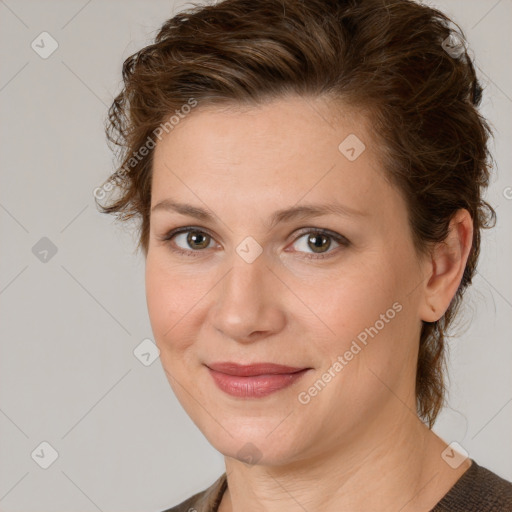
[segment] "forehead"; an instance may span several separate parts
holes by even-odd
[[[334,103],[318,98],[289,97],[268,102],[257,107],[219,106],[197,107],[157,143],[153,161],[152,206],[169,196],[195,204],[207,198],[213,203],[222,205],[228,200],[231,205],[250,208],[258,206],[264,200],[277,206],[290,205],[300,201],[329,202],[338,201],[350,208],[359,209],[364,202],[372,209],[385,205],[385,194],[394,194],[384,175],[377,149],[368,126],[368,119],[354,109],[334,108]]]

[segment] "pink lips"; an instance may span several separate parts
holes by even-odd
[[[217,386],[223,391],[235,397],[252,398],[257,398],[266,396],[270,394],[288,387],[303,376],[310,368],[300,368],[274,364],[270,363],[262,363],[250,365],[239,365],[235,363],[226,362],[224,363],[214,363],[207,365],[210,373]]]

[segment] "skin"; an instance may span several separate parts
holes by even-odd
[[[436,247],[430,256],[419,257],[414,250],[405,203],[399,191],[385,180],[377,144],[364,115],[347,107],[336,111],[327,99],[289,96],[253,108],[198,107],[155,146],[151,207],[167,198],[210,210],[215,216],[212,222],[160,209],[151,212],[149,244],[146,259],[146,294],[150,320],[164,370],[179,401],[209,442],[224,455],[228,482],[219,511],[399,511],[429,511],[470,466],[470,459],[454,470],[440,457],[447,445],[418,419],[415,410],[415,375],[421,321],[436,321],[447,309],[461,281],[473,234],[470,214],[462,209],[454,216],[446,243]],[[271,362],[312,369],[292,386],[261,399],[242,399],[229,396],[216,387],[204,363],[221,361],[242,363]],[[308,404],[299,403],[298,394],[308,390],[366,328],[373,326],[396,302],[403,306]],[[269,229],[268,220],[274,211],[288,207],[335,201],[364,214],[343,216],[333,214],[287,221]],[[327,236],[329,259],[306,259],[315,252],[304,228],[328,229],[349,239],[348,247]],[[187,244],[187,232],[167,241],[160,240],[172,229],[185,226],[204,229],[206,249]],[[350,134],[355,134],[367,147],[355,161],[349,161],[337,147]],[[240,257],[235,248],[250,235],[264,250],[251,264]],[[248,442],[257,447],[250,465],[243,456]],[[194,257],[173,253],[172,246],[198,255]]]

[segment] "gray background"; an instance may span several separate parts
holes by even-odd
[[[158,359],[146,368],[132,352],[145,339],[152,337],[145,301],[143,256],[134,254],[135,236],[95,209],[92,192],[114,169],[113,158],[105,142],[103,127],[106,110],[120,85],[122,61],[151,40],[162,23],[180,9],[184,2],[160,1],[0,1],[1,51],[0,85],[1,155],[0,222],[1,227],[0,280],[1,344],[0,375],[0,511],[92,511],[159,512],[211,484],[224,469],[222,456],[208,444],[174,397]],[[487,198],[498,212],[497,228],[484,234],[480,267],[465,306],[460,338],[451,341],[449,408],[442,413],[434,430],[448,442],[458,441],[476,461],[512,481],[512,342],[512,233],[512,183],[511,162],[512,79],[508,56],[511,46],[512,0],[444,0],[432,2],[461,24],[475,53],[480,77],[485,87],[483,110],[496,131],[494,150],[497,166]],[[48,31],[60,46],[48,59],[42,59],[30,46],[42,31]],[[47,469],[40,468],[31,455],[46,440],[58,453],[58,459]],[[45,236],[57,247],[57,253],[42,263],[31,250]],[[39,449],[40,460],[49,454]]]

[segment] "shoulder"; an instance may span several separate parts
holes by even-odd
[[[211,486],[195,494],[179,504],[162,512],[217,512],[217,510],[227,485],[226,473],[223,473]]]
[[[459,479],[449,491],[430,512],[455,512],[459,511],[468,512],[512,512],[512,483],[502,478],[496,474],[472,460],[472,464],[469,468]]]

